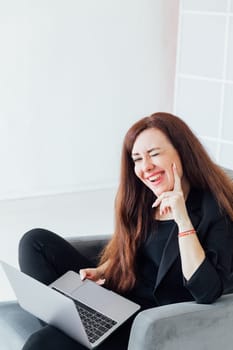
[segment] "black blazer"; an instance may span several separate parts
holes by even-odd
[[[164,250],[158,272],[156,283],[154,289],[154,296],[158,305],[162,305],[167,304],[186,301],[195,300],[199,303],[211,303],[222,294],[233,291],[233,223],[225,213],[221,213],[215,199],[211,193],[198,190],[192,189],[189,194],[186,204],[189,215],[192,223],[197,232],[201,244],[206,254],[206,258],[187,282],[183,276],[181,266],[181,262],[178,244],[178,230],[176,224],[172,229]]]

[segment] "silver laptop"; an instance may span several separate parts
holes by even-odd
[[[15,268],[4,262],[0,261],[18,300],[21,307],[45,322],[54,326],[61,330],[68,335],[90,349],[95,348],[132,315],[140,309],[139,305],[89,280],[81,281],[79,274],[73,271],[69,271],[49,286],[45,285]]]

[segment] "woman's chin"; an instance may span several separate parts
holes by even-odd
[[[173,190],[169,187],[163,186],[157,186],[159,187],[154,188],[156,187],[150,187],[150,190],[154,193],[156,197],[159,197],[162,193],[167,192]]]

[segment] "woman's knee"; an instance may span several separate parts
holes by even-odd
[[[51,236],[55,236],[55,234],[45,229],[41,228],[34,228],[25,233],[20,240],[19,245],[19,255],[21,255],[23,254],[25,250],[32,249],[32,248],[35,249],[38,247],[39,248],[45,244],[45,242],[52,238],[49,237]]]
[[[40,336],[40,332],[35,332],[37,333],[33,333],[28,339],[22,349],[23,350],[41,350],[41,349],[45,350],[46,348],[46,346],[44,346],[44,338]]]
[[[56,328],[48,325],[35,333],[31,335],[25,344],[22,350],[77,350],[83,350],[87,349],[72,339]]]
[[[52,238],[49,236],[56,235],[51,232],[47,230],[40,228],[35,228],[25,233],[20,240],[18,248],[18,253],[19,263],[21,270],[26,272],[25,267],[30,264],[30,262],[34,260],[36,252],[40,252],[47,243]]]

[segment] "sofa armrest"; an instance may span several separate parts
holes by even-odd
[[[228,350],[232,350],[233,338],[233,294],[222,296],[218,301],[210,305],[198,304],[194,302],[187,302],[168,305],[146,310],[137,315],[132,326],[128,350],[139,350],[143,349],[150,350],[175,350],[179,349],[200,350],[207,350],[205,349],[217,350],[221,349]]]
[[[85,235],[87,236],[69,237],[66,239],[83,255],[87,257],[92,261],[95,266],[98,261],[98,258],[101,251],[110,239],[110,235],[95,235],[89,236]]]

